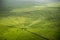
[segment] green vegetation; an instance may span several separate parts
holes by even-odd
[[[60,31],[59,33],[60,23],[60,6],[53,7],[41,6],[32,6],[34,7],[24,8],[18,9],[14,9],[10,11],[9,12],[4,14],[0,14],[1,15],[0,18],[1,18],[0,21],[0,40],[59,40],[59,37],[60,33],[59,35]]]

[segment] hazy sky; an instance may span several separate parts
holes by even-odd
[[[31,6],[35,6],[33,5],[40,4],[38,5],[42,4],[54,2],[60,2],[60,0],[0,0],[0,10],[4,10],[8,8],[17,8],[26,7],[26,5],[30,7]]]
[[[7,6],[12,7],[10,6],[14,7],[18,6],[17,7],[19,6],[26,5],[31,5],[38,4],[42,4],[54,2],[59,2],[60,0],[1,0],[0,5],[4,5],[2,6],[6,7],[4,6],[9,7]]]
[[[12,4],[16,5],[17,4],[33,4],[44,3],[56,2],[59,2],[60,0],[4,0],[4,3],[9,5],[9,4],[13,5]]]
[[[10,2],[17,2],[15,3],[20,2],[42,2],[40,3],[49,2],[55,2],[60,1],[60,0],[5,0],[3,1]]]

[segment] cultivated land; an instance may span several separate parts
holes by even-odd
[[[60,34],[59,30],[60,28],[60,7],[59,3],[55,3],[51,4],[47,4],[46,6],[35,6],[24,8],[19,8],[13,9],[8,12],[4,14],[0,14],[0,40],[59,40],[60,35],[59,37]],[[56,5],[55,6],[55,4],[56,4]],[[57,4],[58,4],[58,5],[57,6]]]

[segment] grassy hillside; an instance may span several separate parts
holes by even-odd
[[[54,6],[48,6],[48,3],[47,6],[36,6],[25,8],[18,9],[14,9],[10,11],[9,12],[4,14],[0,14],[0,40],[59,40],[60,35],[59,37],[60,34],[59,30],[60,28],[60,24],[59,26],[60,22],[60,18],[59,20],[60,16],[60,6],[58,6],[54,7],[56,6],[52,7]],[[55,5],[55,4],[54,3],[54,5]]]

